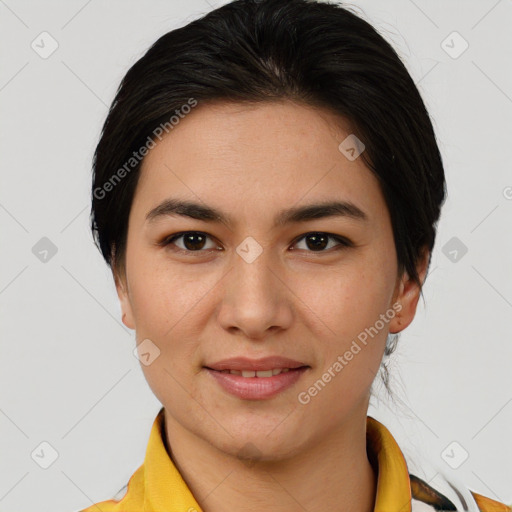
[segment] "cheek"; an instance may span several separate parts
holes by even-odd
[[[329,345],[336,344],[336,340],[346,340],[354,338],[361,332],[373,325],[390,307],[389,301],[393,291],[395,276],[386,268],[386,264],[378,261],[373,262],[367,258],[359,264],[349,264],[335,268],[330,268],[325,271],[314,275],[302,274],[291,287],[300,299],[304,313],[304,317],[309,318],[310,328],[316,330],[320,337],[330,340]]]
[[[358,262],[330,270],[326,276],[316,275],[314,279],[301,278],[298,296],[303,298],[305,305],[303,318],[308,318],[310,331],[314,332],[319,365],[307,384],[315,397],[311,399],[320,410],[329,410],[333,418],[360,401],[366,394],[378,371],[382,358],[390,322],[394,315],[394,310],[390,307],[389,300],[392,294],[395,277],[391,270],[392,266],[378,258],[366,258]],[[302,390],[310,394],[306,388]]]
[[[366,272],[350,275],[346,272],[328,280],[329,287],[320,290],[319,281],[304,289],[304,293],[309,289],[308,302],[321,317],[320,321],[314,320],[315,315],[308,313],[313,323],[319,326],[316,330],[310,326],[315,338],[318,365],[299,391],[301,395],[297,397],[304,406],[309,418],[323,417],[325,431],[338,425],[340,417],[346,417],[368,397],[369,389],[377,374],[382,360],[388,329],[388,323],[381,320],[381,314],[385,314],[388,306],[389,288],[384,280],[370,279]]]
[[[200,310],[201,300],[211,287],[208,281],[198,280],[197,275],[193,281],[181,272],[168,268],[153,259],[139,258],[130,275],[130,288],[132,308],[136,326],[137,343],[149,339],[155,345],[158,356],[149,365],[141,364],[141,368],[149,386],[159,401],[176,414],[181,411],[185,415],[189,413],[197,415],[189,396],[197,395],[194,379],[190,379],[190,370],[199,356],[197,340],[200,338],[193,333],[202,329],[202,317],[197,315]]]
[[[156,258],[142,257],[137,259],[130,275],[130,291],[132,308],[135,319],[138,337],[150,335],[168,345],[186,325],[197,327],[196,323],[201,320],[194,314],[200,307],[201,302],[215,285],[216,279],[212,273],[204,273],[198,278],[198,267],[191,265],[194,269],[189,272],[179,266],[170,266],[167,262]]]
[[[181,394],[179,383],[185,381],[186,373],[194,363],[198,356],[196,337],[192,331],[201,329],[201,317],[197,318],[198,305],[211,286],[195,278],[194,282],[189,282],[186,277],[175,269],[164,268],[162,264],[149,259],[138,258],[130,274],[130,297],[136,329],[137,344],[147,339],[157,347],[153,349],[158,355],[150,365],[141,364],[146,380],[158,399],[166,401],[164,394],[171,392],[179,406]],[[186,403],[186,396],[183,396],[183,407]]]

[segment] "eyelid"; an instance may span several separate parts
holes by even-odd
[[[205,232],[194,230],[184,231],[175,233],[165,237],[160,241],[155,244],[162,247],[166,247],[173,244],[174,241],[186,235],[191,233],[195,234],[202,235],[217,243],[216,238],[209,234]],[[175,246],[174,249],[178,252],[184,252],[192,254],[195,253],[207,252],[207,250],[192,251],[180,248]]]
[[[319,234],[327,236],[327,237],[335,240],[340,243],[336,247],[329,250],[319,251],[307,251],[307,252],[320,254],[323,253],[329,253],[333,249],[339,246],[352,247],[354,246],[353,242],[347,238],[343,236],[328,232],[324,231],[310,231],[300,236],[294,240],[293,245],[294,245],[301,241],[305,238],[310,235]]]
[[[321,234],[337,241],[338,245],[328,250],[314,251],[310,250],[305,252],[315,254],[330,253],[340,247],[353,247],[354,243],[349,239],[343,236],[324,231],[309,231],[299,236],[293,240],[292,245],[293,246],[307,237],[308,235]],[[216,242],[216,238],[206,232],[193,230],[189,230],[175,233],[164,238],[164,239],[157,243],[158,246],[166,247],[172,244],[176,240],[187,234],[192,233],[202,235]],[[194,251],[184,249],[174,246],[174,250],[178,252],[191,254],[198,253],[204,253],[213,249],[206,250],[202,249]]]

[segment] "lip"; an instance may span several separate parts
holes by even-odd
[[[221,360],[214,363],[205,365],[205,368],[218,371],[227,370],[236,370],[240,371],[244,370],[253,371],[262,371],[277,368],[287,368],[294,369],[309,365],[302,362],[279,356],[272,356],[258,359],[252,359],[245,357],[239,357]]]
[[[259,359],[251,359],[244,357],[232,358],[219,361],[204,367],[208,374],[212,376],[224,391],[238,398],[245,400],[262,400],[269,399],[283,392],[293,386],[310,367],[310,366],[298,361],[278,356],[273,356]],[[268,377],[247,377],[223,372],[223,370],[254,371],[270,370],[277,368],[288,368],[289,371]]]
[[[208,374],[213,377],[223,390],[236,397],[245,400],[261,400],[270,399],[294,385],[309,368],[305,366],[269,377],[246,377],[205,368]]]

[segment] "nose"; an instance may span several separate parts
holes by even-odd
[[[265,249],[254,261],[250,262],[237,254],[234,255],[233,262],[231,269],[224,278],[223,294],[218,312],[218,320],[223,329],[233,334],[241,335],[252,340],[263,340],[270,335],[289,328],[293,320],[293,294],[285,280],[285,274],[270,258],[269,249]]]

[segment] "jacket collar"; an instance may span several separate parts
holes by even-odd
[[[367,451],[369,455],[377,458],[378,470],[377,490],[374,511],[379,512],[387,511],[406,512],[411,512],[411,489],[408,468],[404,457],[397,443],[387,428],[374,418],[367,416]]]
[[[168,454],[164,444],[164,409],[162,408],[155,419],[151,431],[143,464],[129,482],[126,498],[131,498],[130,493],[136,493],[142,500],[144,511],[163,512],[201,511],[200,507]],[[374,418],[367,416],[367,449],[369,456],[377,462],[378,470],[375,512],[393,511],[398,512],[411,512],[411,489],[407,464],[398,445],[386,427]]]

